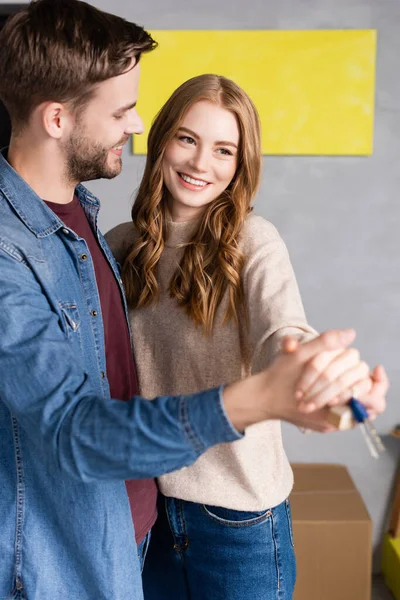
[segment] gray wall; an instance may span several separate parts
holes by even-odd
[[[144,25],[149,29],[244,29],[377,28],[378,46],[375,149],[371,158],[265,157],[263,185],[256,203],[256,212],[272,221],[279,229],[289,248],[310,323],[320,330],[330,327],[352,326],[358,330],[357,344],[365,358],[373,365],[383,361],[391,376],[388,411],[377,422],[377,429],[384,436],[400,418],[400,379],[398,343],[400,338],[400,212],[398,206],[400,187],[400,82],[399,62],[400,52],[400,0],[263,0],[202,0],[148,0],[135,3],[131,0],[97,0],[92,3]],[[284,428],[285,443],[291,461],[322,461],[346,464],[359,488],[374,522],[375,547],[379,545],[385,521],[399,447],[394,439],[385,438],[389,451],[377,462],[370,458],[359,431],[323,436],[303,436],[290,426]],[[126,152],[124,174],[112,182],[95,182],[89,186],[104,201],[100,223],[104,231],[129,218],[131,194],[139,182],[144,161]]]

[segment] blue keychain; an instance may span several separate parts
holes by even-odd
[[[385,451],[385,448],[380,437],[379,436],[369,420],[369,416],[365,407],[361,402],[354,398],[349,401],[349,406],[352,412],[354,418],[360,426],[361,431],[372,457],[379,458],[379,454]]]

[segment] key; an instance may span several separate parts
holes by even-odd
[[[378,459],[380,453],[384,452],[385,448],[381,439],[372,424],[369,420],[367,411],[362,403],[352,397],[349,402],[349,406],[355,419],[359,425],[363,436],[370,453],[373,458]]]

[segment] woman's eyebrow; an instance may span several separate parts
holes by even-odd
[[[186,127],[181,127],[180,126],[179,131],[183,131],[198,139],[200,136],[190,129]],[[229,146],[233,147],[237,149],[237,145],[233,142],[229,141],[216,141],[215,144],[218,145],[222,145]]]

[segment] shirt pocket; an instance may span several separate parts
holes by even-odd
[[[66,336],[69,340],[74,346],[78,345],[81,351],[82,350],[81,335],[81,323],[79,313],[77,306],[74,302],[61,302],[59,303],[61,311],[62,321],[63,330]]]

